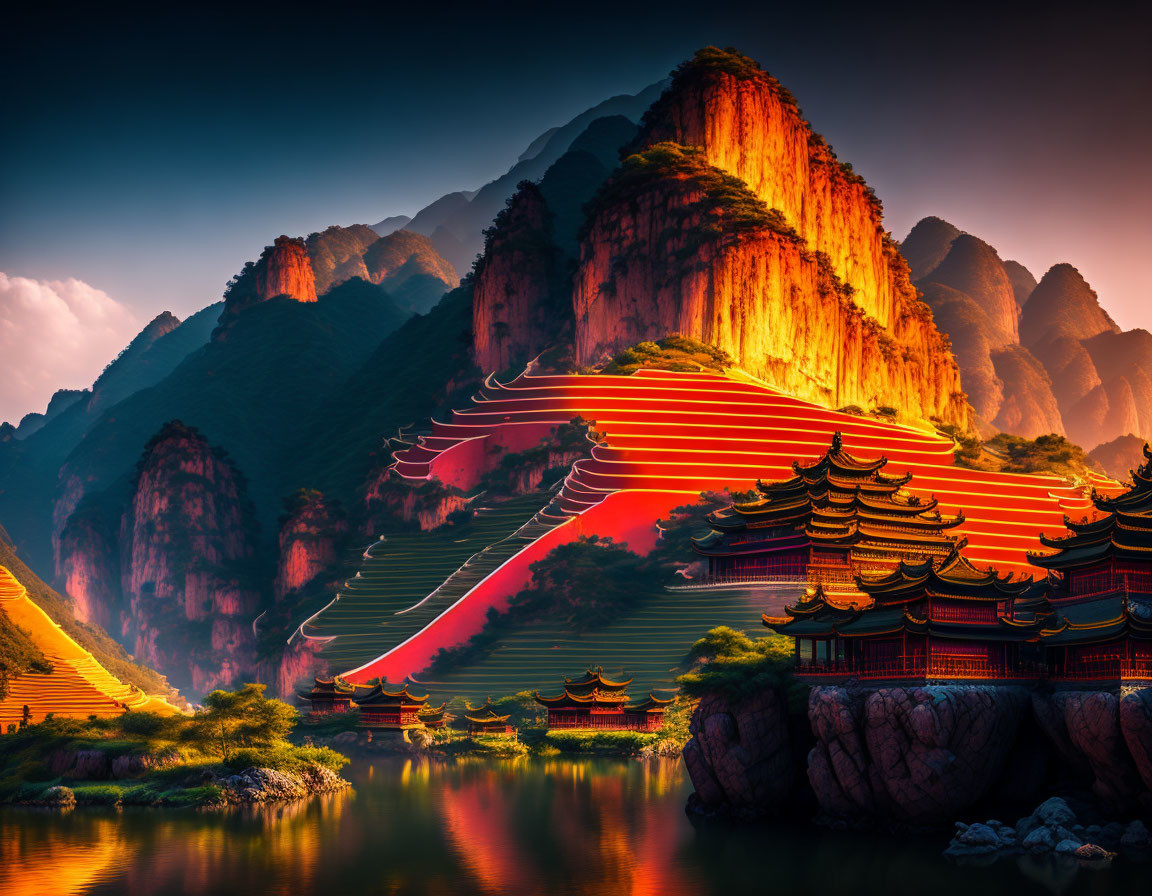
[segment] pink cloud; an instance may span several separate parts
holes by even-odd
[[[53,392],[62,388],[88,388],[109,360],[125,347],[141,326],[131,311],[102,291],[80,280],[46,281],[9,276],[0,271],[0,419],[16,423],[25,413],[44,410]]]

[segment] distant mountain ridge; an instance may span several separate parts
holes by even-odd
[[[986,431],[998,430],[1030,438],[1054,431],[1089,449],[1131,433],[1145,439],[1152,438],[1152,336],[1144,330],[1121,331],[1077,269],[1068,264],[1054,264],[1038,282],[1021,263],[1001,260],[993,247],[938,217],[927,217],[916,224],[900,246],[940,328],[949,335],[960,363],[965,389]]]

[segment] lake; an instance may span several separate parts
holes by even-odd
[[[885,893],[889,896],[949,896],[1148,892],[1149,867],[1120,862],[1103,872],[1026,857],[999,860],[989,867],[957,866],[940,857],[942,841],[830,832],[802,823],[742,827],[691,821],[682,810],[691,786],[679,760],[550,759],[433,761],[364,757],[345,770],[355,790],[286,806],[219,812],[144,809],[108,810],[81,809],[65,815],[22,808],[0,809],[0,895],[61,894],[362,894],[643,894],[708,896],[752,891],[787,894]]]

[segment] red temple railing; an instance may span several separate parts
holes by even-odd
[[[1139,680],[1152,680],[1152,659],[1118,659],[1102,658],[1093,660],[1079,660],[1071,662],[1069,667],[1052,674],[1051,678],[1061,680],[1122,680],[1126,679]]]
[[[977,658],[933,658],[928,662],[912,658],[880,663],[861,664],[848,662],[800,663],[795,668],[795,675],[809,677],[852,677],[865,680],[912,678],[933,678],[987,680],[1027,680],[1041,677],[1044,671],[1041,667],[1030,664],[1021,664],[1010,669],[993,666]]]

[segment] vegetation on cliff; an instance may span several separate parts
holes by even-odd
[[[695,228],[701,241],[763,230],[768,230],[795,240],[801,239],[779,211],[770,208],[754,194],[742,180],[708,164],[704,151],[698,148],[665,141],[627,156],[617,171],[601,188],[585,208],[587,222],[581,238],[586,235],[589,224],[602,214],[645,193],[664,192],[672,181],[679,192],[690,190],[699,194],[693,201],[676,209],[674,213],[684,220],[702,218],[705,223]]]
[[[678,678],[682,695],[699,698],[709,694],[720,694],[738,703],[753,696],[762,690],[771,689],[785,693],[791,711],[801,711],[807,700],[808,687],[797,683],[791,675],[795,660],[793,639],[775,634],[755,639],[728,627],[716,627],[692,646],[688,658],[693,668]]]
[[[233,692],[217,690],[206,696],[203,707],[192,716],[131,712],[115,718],[82,720],[52,718],[0,738],[0,802],[37,802],[48,788],[68,787],[80,804],[193,805],[226,803],[227,776],[245,769],[268,769],[287,775],[307,778],[314,767],[337,773],[349,760],[327,747],[296,746],[287,740],[299,720],[295,708],[264,696],[264,684],[247,684]]]
[[[982,441],[975,437],[959,433],[952,427],[942,426],[941,431],[956,438],[958,447],[954,457],[957,465],[973,469],[994,472],[1025,473],[1051,473],[1075,481],[1086,481],[1090,472],[1101,473],[1101,466],[1080,447],[1063,436],[1055,434],[1042,435],[1032,440],[1005,433],[999,433],[989,439]]]
[[[4,611],[0,608],[0,700],[7,696],[10,678],[29,672],[51,673],[52,667],[28,634],[11,622]]]
[[[639,343],[617,354],[600,372],[615,375],[629,375],[644,368],[676,371],[695,372],[703,370],[714,370],[720,372],[735,365],[735,361],[724,351],[691,338],[673,334],[655,342],[647,341]]]

